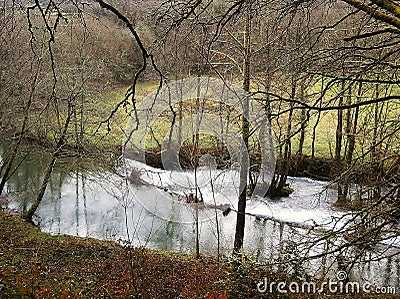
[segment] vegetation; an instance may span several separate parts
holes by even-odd
[[[179,254],[152,251],[144,248],[130,249],[113,242],[109,242],[65,236],[53,237],[40,231],[35,227],[21,220],[18,215],[14,215],[7,212],[0,212],[0,224],[2,232],[1,240],[0,275],[0,293],[8,298],[90,298],[94,297],[121,298],[202,298],[210,291],[215,289],[222,273],[212,261],[207,259],[197,260],[193,257]],[[130,253],[132,257],[132,269],[130,265]]]
[[[152,166],[165,167],[163,157],[181,157],[177,164],[197,171],[201,157],[207,153],[214,155],[220,168],[234,167],[240,173],[234,251],[239,256],[243,249],[247,198],[258,195],[279,199],[294,191],[288,185],[288,175],[303,175],[327,180],[337,192],[335,207],[347,212],[346,224],[342,227],[339,219],[324,236],[309,243],[307,248],[322,244],[337,244],[338,235],[353,236],[333,249],[330,254],[346,255],[349,248],[362,251],[344,265],[347,271],[357,262],[364,262],[365,252],[399,238],[400,200],[400,83],[399,79],[400,39],[400,6],[397,0],[342,0],[258,1],[254,0],[112,1],[95,0],[87,2],[45,0],[41,1],[3,0],[0,9],[0,137],[5,140],[6,150],[1,154],[0,173],[0,196],[6,194],[7,183],[30,152],[29,144],[41,145],[50,155],[42,160],[31,206],[24,207],[23,218],[29,222],[40,205],[58,161],[63,157],[92,158],[100,165],[114,170],[121,166],[121,157],[145,156]],[[200,87],[176,103],[162,93],[167,84],[182,79],[208,77],[236,84],[249,95],[231,105],[209,98],[199,98]],[[233,146],[223,139],[233,132],[242,142]],[[149,92],[154,90],[154,101],[143,108],[140,104]],[[135,276],[131,272],[130,288],[140,293]],[[28,239],[27,246],[33,241],[37,257],[42,253],[35,240]],[[273,138],[275,148],[263,151]],[[98,284],[95,290],[104,295],[104,287]],[[199,129],[205,124],[211,129],[205,133]],[[135,254],[153,254],[138,248]],[[265,170],[265,163],[272,168],[271,174]],[[233,155],[230,148],[235,148],[240,154]],[[156,120],[146,118],[156,112]],[[261,195],[255,193],[266,186]],[[39,262],[48,258],[40,255]],[[196,182],[195,199],[199,189]],[[30,284],[31,293],[37,290]]]
[[[171,252],[155,251],[143,248],[133,248],[112,242],[63,235],[55,236],[40,232],[37,228],[22,220],[19,216],[8,211],[0,211],[0,228],[2,232],[0,239],[0,293],[2,298],[166,298],[218,298],[262,298],[257,293],[257,283],[265,277],[269,279],[284,279],[284,277],[259,268],[249,260],[242,263],[239,268],[234,266],[235,261],[224,260],[219,266],[215,258],[203,256],[198,260],[194,256]],[[328,298],[367,298],[362,295],[332,295]],[[282,296],[282,298],[310,298],[297,294]],[[315,295],[311,298],[327,298],[326,295]],[[383,298],[378,296],[369,295],[368,298]],[[277,298],[281,298],[277,293]]]

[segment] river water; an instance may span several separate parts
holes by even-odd
[[[36,213],[35,221],[43,231],[53,234],[64,234],[108,240],[129,240],[136,246],[190,253],[194,253],[196,241],[196,220],[198,218],[200,253],[216,254],[219,246],[221,254],[229,255],[232,249],[236,221],[237,191],[238,174],[234,171],[226,171],[199,169],[196,175],[192,172],[175,172],[159,170],[132,160],[126,160],[125,167],[121,168],[118,173],[86,171],[64,171],[62,165],[54,170],[44,197]],[[289,197],[276,200],[261,198],[254,198],[248,201],[246,222],[244,250],[258,260],[279,265],[279,269],[293,275],[300,275],[306,273],[319,276],[334,276],[338,269],[338,256],[334,254],[328,256],[307,261],[283,263],[305,253],[298,245],[310,243],[318,237],[319,231],[306,229],[315,225],[321,230],[337,228],[347,219],[346,213],[332,209],[332,204],[335,200],[335,190],[326,187],[328,183],[307,178],[289,178],[289,185],[295,190]],[[34,156],[23,163],[7,183],[7,192],[10,200],[8,206],[19,211],[26,209],[29,205],[41,180],[41,171],[46,163],[46,158]],[[398,278],[400,274],[399,255],[374,262],[356,264],[350,272],[350,278],[359,281],[368,281],[374,284],[400,287]],[[336,245],[317,241],[307,252],[310,257]],[[205,205],[188,204],[185,199],[196,193],[195,182],[199,187],[197,196],[203,199]],[[368,252],[369,258],[379,257],[379,253]],[[226,215],[222,212],[228,207],[233,210]],[[126,174],[133,179],[127,181]],[[214,204],[218,209],[211,208]],[[301,226],[292,226],[293,223]]]

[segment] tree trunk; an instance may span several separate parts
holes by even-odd
[[[302,155],[303,154],[303,150],[305,138],[306,129],[308,120],[307,113],[306,109],[302,109],[301,112],[301,124],[300,133],[299,144],[297,153],[298,155]],[[305,101],[305,97],[304,92],[305,94],[305,89],[304,82],[301,86],[300,93],[300,101],[304,103]]]
[[[341,164],[342,136],[343,138],[343,110],[339,109],[337,113],[337,126],[336,133],[335,154],[334,159],[336,164],[337,170],[337,172],[341,172],[342,165]],[[340,205],[345,202],[346,198],[346,193],[344,189],[343,182],[339,181],[338,184],[338,191],[337,204]],[[340,94],[338,106],[342,106],[344,101],[345,83],[344,79],[343,81],[342,79],[341,90],[341,94]]]
[[[289,173],[290,166],[290,162],[292,150],[291,139],[292,126],[293,114],[293,110],[294,104],[292,103],[291,102],[286,133],[286,137],[284,149],[284,155],[282,163],[282,173],[281,173],[277,189],[278,192],[281,193],[286,185],[287,178]],[[294,77],[292,80],[292,99],[294,99],[296,91],[296,83]]]
[[[240,171],[240,178],[239,191],[237,220],[236,224],[234,246],[234,253],[239,253],[243,246],[245,223],[245,217],[247,194],[247,183],[249,167],[248,151],[249,129],[249,124],[248,120],[249,114],[249,100],[243,97],[242,133],[242,137],[244,142],[244,147],[241,151],[242,155]],[[250,87],[251,47],[251,17],[250,12],[246,15],[246,20],[244,36],[244,46],[245,50],[244,61],[244,74],[243,89],[248,92],[250,91]]]
[[[2,176],[0,183],[0,196],[4,189],[6,183],[10,176],[12,168],[13,163],[17,156],[22,142],[25,136],[27,128],[28,122],[29,113],[34,97],[37,82],[40,70],[41,62],[42,61],[38,61],[36,72],[33,79],[29,96],[27,103],[25,107],[23,122],[21,128],[18,139],[12,151],[10,156],[7,160],[2,166],[1,172]]]
[[[301,114],[301,126],[300,133],[299,144],[297,154],[302,156],[303,152],[305,138],[306,124],[307,119],[306,116],[306,110],[304,109],[302,109]]]
[[[346,158],[346,162],[348,166],[349,167],[352,162],[353,158],[353,153],[354,155],[356,137],[358,121],[359,113],[359,107],[356,107],[355,110],[353,120],[353,125],[348,138],[348,150]],[[359,85],[357,96],[357,103],[359,103],[361,99],[362,87],[362,82],[360,82]]]
[[[337,163],[340,163],[341,157],[342,144],[343,130],[343,110],[339,109],[337,113],[337,124],[336,135],[335,152],[335,156],[334,158]],[[343,79],[342,83],[342,87],[341,94],[339,98],[339,101],[338,106],[342,106],[343,105],[344,95],[345,83]]]
[[[56,160],[56,155],[53,154],[51,161],[48,165],[45,172],[45,176],[44,177],[40,188],[36,199],[35,201],[28,210],[24,213],[23,218],[28,221],[32,223],[32,218],[38,207],[43,197],[48,184],[50,180],[51,174],[53,170]]]
[[[380,127],[381,123],[381,111],[379,103],[374,104],[374,122],[373,135],[371,149],[371,161],[374,168],[374,172],[379,176],[383,167],[383,163],[379,158],[379,152],[377,148],[378,141],[378,128]],[[377,185],[375,189],[374,187],[374,196],[376,199],[381,197],[381,188]],[[375,89],[375,99],[378,99],[380,96],[379,84],[376,84]],[[379,74],[377,77],[377,81],[379,81]],[[400,190],[399,189],[398,194],[400,194]]]
[[[352,109],[347,109],[346,113],[346,117],[345,136],[347,137],[347,141],[345,145],[344,154],[345,157],[347,157],[348,153],[349,141],[349,137],[351,133],[352,115]],[[351,86],[349,86],[347,100],[346,105],[348,105],[348,106],[352,104],[352,90]]]
[[[315,156],[315,148],[316,134],[316,130],[318,125],[321,118],[321,112],[322,111],[318,110],[318,115],[314,126],[313,127],[312,136],[311,153],[311,157],[314,158]],[[322,77],[321,82],[321,98],[324,92],[324,77]],[[322,98],[320,101],[320,108],[322,103]]]
[[[59,153],[64,145],[67,135],[68,128],[73,114],[73,106],[70,102],[68,105],[68,114],[64,124],[64,127],[57,143],[55,151],[53,152],[51,160],[46,169],[44,177],[42,183],[35,201],[28,210],[24,213],[23,218],[28,221],[32,223],[32,218],[43,198],[45,191],[50,180],[51,175]]]

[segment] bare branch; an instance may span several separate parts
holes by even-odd
[[[136,73],[134,77],[133,82],[131,86],[127,92],[124,99],[119,103],[116,106],[111,112],[110,116],[106,120],[102,121],[100,125],[106,123],[109,132],[111,130],[110,126],[110,122],[112,118],[121,106],[126,106],[129,98],[131,98],[132,103],[130,104],[133,106],[135,113],[136,123],[139,123],[136,112],[136,100],[135,96],[136,92],[136,86],[138,82],[140,75],[147,69],[148,65],[148,61],[150,58],[150,62],[155,71],[159,74],[160,80],[160,87],[162,84],[163,76],[161,72],[158,68],[155,62],[153,55],[148,52],[141,39],[139,35],[135,29],[133,23],[129,21],[127,17],[123,15],[120,11],[113,6],[107,3],[102,0],[96,0],[97,3],[104,9],[109,11],[114,14],[117,18],[123,22],[125,26],[129,29],[142,54],[142,66]]]
[[[367,38],[382,34],[387,33],[394,33],[399,34],[400,32],[400,30],[396,28],[390,27],[386,27],[386,28],[379,30],[356,35],[347,37],[344,38],[344,41],[351,41],[359,39]]]
[[[383,2],[386,3],[393,2],[391,1],[381,1],[383,0],[370,1],[381,5],[381,8],[387,9],[388,12],[392,12],[395,7],[396,15],[392,15],[386,12],[376,8],[370,5],[366,4],[366,2],[362,0],[341,0],[363,11],[372,17],[391,25],[399,29],[400,29],[400,17],[399,10],[398,6],[394,7],[388,4],[383,5]]]

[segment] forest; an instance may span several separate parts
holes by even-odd
[[[52,235],[68,235],[119,242],[127,253],[126,261],[129,285],[124,293],[93,291],[94,296],[119,298],[281,298],[279,288],[261,290],[256,283],[265,277],[290,281],[320,282],[335,279],[350,285],[367,283],[390,294],[400,289],[400,0],[147,0],[88,0],[0,0],[0,203],[3,213],[10,213]],[[170,258],[173,253],[193,255],[196,265],[207,259],[206,267],[230,268],[230,281],[215,288],[196,286],[202,293],[146,293],[147,280],[142,276],[146,258],[142,256],[147,249],[160,250]],[[0,253],[0,293],[17,296],[17,279],[7,272],[7,263]],[[59,297],[61,293],[47,293],[37,282],[37,288],[25,288],[21,293],[34,298]],[[83,294],[69,293],[70,298],[92,296],[90,290]],[[4,233],[2,243],[11,244],[8,233]],[[2,252],[12,252],[8,246]]]

